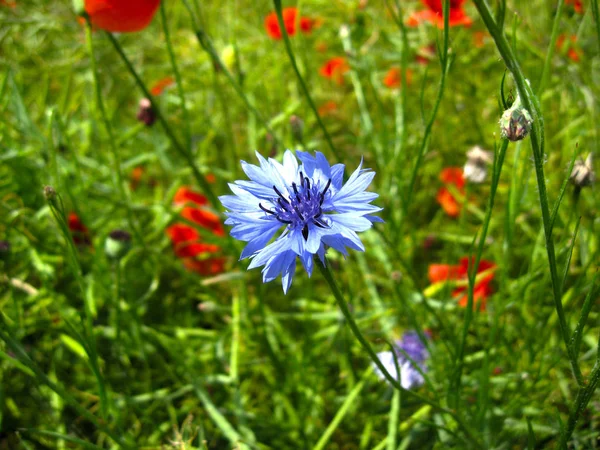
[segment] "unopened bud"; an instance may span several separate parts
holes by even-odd
[[[467,161],[463,169],[463,174],[464,178],[473,183],[481,183],[486,179],[488,165],[493,162],[493,157],[492,153],[484,150],[480,146],[475,146],[467,152]]]
[[[581,159],[575,162],[573,168],[570,179],[573,184],[579,188],[590,186],[595,180],[595,174],[593,169],[592,160],[592,153],[589,153],[585,161],[581,160]]]
[[[131,247],[131,235],[127,231],[121,230],[113,230],[108,236],[105,242],[105,252],[108,258],[118,260],[127,254]]]
[[[43,188],[43,193],[46,199],[46,200],[50,201],[55,199],[57,194],[55,190],[52,186],[51,186],[48,185]]]
[[[10,243],[7,241],[0,241],[0,261],[5,261],[7,260],[10,253],[11,247]]]
[[[148,98],[142,98],[139,103],[139,107],[138,112],[136,117],[138,121],[143,122],[147,126],[152,126],[156,119],[156,113],[153,108],[152,103]]]
[[[296,115],[292,115],[290,118],[290,125],[292,133],[294,139],[300,142],[303,140],[304,121]]]
[[[501,133],[502,137],[511,141],[518,141],[524,139],[530,132],[533,122],[531,115],[521,104],[518,96],[517,99],[509,109],[505,110],[500,120]]]

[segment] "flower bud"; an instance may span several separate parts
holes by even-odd
[[[593,170],[592,159],[592,153],[589,153],[585,161],[581,160],[576,161],[574,164],[570,179],[573,184],[579,188],[590,186],[595,180],[595,174]]]
[[[108,258],[116,260],[120,259],[127,254],[131,247],[131,235],[127,231],[121,230],[113,230],[108,236],[105,242],[105,252]]]
[[[522,106],[518,97],[511,108],[505,110],[500,120],[501,133],[502,137],[511,141],[518,141],[524,139],[529,133],[532,126],[533,120],[529,112]]]
[[[46,199],[46,200],[51,201],[55,199],[57,194],[55,190],[52,186],[51,186],[48,185],[43,188],[43,193]]]
[[[156,119],[156,113],[153,108],[151,101],[147,98],[142,98],[139,103],[139,107],[138,112],[136,117],[138,121],[142,122],[149,127],[153,125]]]
[[[484,150],[480,146],[475,146],[467,152],[467,161],[463,169],[463,175],[465,179],[473,183],[482,183],[485,179],[487,175],[487,166],[493,162],[493,157],[492,153]]]
[[[303,140],[304,121],[296,115],[292,115],[290,118],[290,125],[292,133],[294,139],[300,142]]]
[[[5,261],[7,260],[10,253],[11,247],[10,243],[7,241],[0,241],[0,261]]]

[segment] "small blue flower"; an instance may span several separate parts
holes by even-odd
[[[240,259],[253,258],[248,269],[263,266],[263,282],[269,282],[281,274],[284,293],[288,291],[292,282],[298,255],[309,277],[312,273],[316,253],[324,264],[325,250],[330,246],[347,256],[347,247],[364,252],[364,246],[356,233],[369,229],[373,222],[383,222],[380,218],[372,215],[382,209],[369,203],[379,196],[366,190],[376,173],[359,166],[343,185],[344,164],[330,165],[322,153],[316,152],[314,156],[306,152],[295,151],[301,165],[291,151],[287,150],[284,155],[282,164],[271,158],[267,160],[257,153],[260,167],[242,161],[242,167],[250,181],[241,180],[229,185],[234,195],[221,196],[220,200],[227,210],[225,224],[232,225],[231,235],[235,238],[247,242]],[[271,240],[283,226],[283,232],[270,244]]]
[[[381,352],[376,354],[386,369],[393,378],[398,380],[398,375],[394,358],[396,358],[400,369],[400,383],[403,388],[410,389],[420,386],[424,383],[424,379],[421,373],[417,370],[413,364],[399,349],[403,350],[418,366],[422,372],[427,372],[427,367],[425,363],[429,356],[427,349],[417,333],[413,331],[409,331],[404,333],[401,339],[395,342],[394,347],[394,352],[390,351]],[[375,365],[376,373],[382,380],[385,378],[379,369]]]

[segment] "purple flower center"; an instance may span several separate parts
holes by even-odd
[[[308,240],[309,226],[311,223],[320,228],[328,228],[329,226],[322,216],[323,214],[322,206],[331,184],[330,178],[322,191],[319,182],[311,184],[311,180],[300,172],[300,184],[293,182],[291,186],[287,190],[287,197],[274,184],[273,189],[276,195],[272,200],[272,209],[269,209],[259,203],[259,207],[266,213],[274,216],[280,222],[288,225],[295,229],[301,228],[304,239]]]

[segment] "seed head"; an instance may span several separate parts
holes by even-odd
[[[518,98],[517,98],[512,107],[506,110],[501,117],[500,122],[501,133],[502,137],[511,141],[518,141],[524,139],[529,133],[533,124],[533,120],[529,112],[521,104]]]
[[[473,183],[481,183],[486,179],[488,165],[493,162],[493,157],[492,153],[484,150],[480,146],[475,146],[467,152],[467,161],[463,169],[463,174],[464,178]]]
[[[46,200],[51,201],[55,199],[57,194],[55,190],[52,186],[51,186],[48,185],[43,188],[43,193],[46,199]]]
[[[592,153],[589,153],[585,161],[581,160],[581,159],[575,162],[570,178],[572,183],[579,188],[590,186],[595,180],[595,174],[593,168],[592,157]]]
[[[149,127],[153,125],[156,119],[156,113],[153,108],[151,101],[147,98],[142,98],[139,103],[139,107],[138,111],[137,116],[138,121],[142,122]]]
[[[127,254],[131,247],[131,236],[129,232],[122,230],[115,230],[110,232],[105,242],[105,253],[109,259],[118,260]]]

